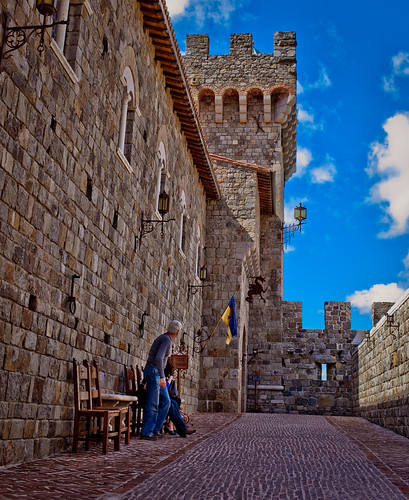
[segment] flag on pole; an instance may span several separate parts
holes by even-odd
[[[226,344],[229,345],[234,336],[237,336],[237,327],[236,322],[235,307],[234,296],[232,296],[227,307],[226,308],[221,318],[227,326],[227,333]]]

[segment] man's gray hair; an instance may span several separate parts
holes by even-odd
[[[169,324],[167,330],[168,333],[174,334],[178,332],[178,331],[182,329],[182,323],[176,320],[172,320]]]

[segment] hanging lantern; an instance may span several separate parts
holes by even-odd
[[[158,211],[161,215],[162,217],[168,213],[169,209],[169,195],[164,191],[159,195],[158,206]]]
[[[58,0],[36,0],[36,6],[41,15],[45,16],[45,17],[49,16],[53,16],[57,11],[57,4]]]
[[[300,202],[299,206],[295,207],[294,212],[294,219],[298,220],[300,224],[307,218],[306,208],[301,205],[301,203]]]
[[[199,273],[199,279],[202,281],[206,281],[207,277],[207,269],[205,267],[201,267]]]

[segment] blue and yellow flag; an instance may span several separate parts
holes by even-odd
[[[222,320],[227,326],[227,333],[226,344],[229,345],[234,336],[237,336],[237,327],[236,322],[235,307],[234,296],[232,296],[227,307],[226,308],[222,316]]]

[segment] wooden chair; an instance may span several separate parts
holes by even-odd
[[[108,450],[108,440],[113,437],[115,450],[119,452],[120,446],[121,433],[125,433],[125,441],[127,445],[130,440],[130,412],[129,407],[123,408],[102,407],[101,393],[98,364],[91,365],[85,360],[84,365],[80,365],[74,358],[73,362],[74,370],[74,386],[75,412],[74,421],[73,452],[78,452],[78,441],[85,441],[85,449],[88,450],[90,442],[102,442],[102,451],[105,455]]]
[[[130,407],[132,411],[132,421],[131,425],[132,431],[132,436],[139,435],[142,424],[142,412],[144,404],[141,400],[139,396],[138,389],[140,388],[142,380],[142,374],[140,370],[136,364],[135,370],[132,365],[128,368],[125,364],[124,368],[125,374],[125,392],[127,395],[138,396],[138,401],[131,403]]]

